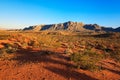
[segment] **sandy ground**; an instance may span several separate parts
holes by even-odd
[[[0,60],[0,80],[120,80],[120,64],[115,62],[112,60],[105,60],[100,63],[102,64],[104,69],[100,71],[94,72],[93,72],[86,70],[79,69],[75,69],[74,66],[73,62],[70,61],[69,57],[65,54],[63,54],[64,48],[60,48],[56,49],[48,49],[44,50],[38,49],[21,49],[16,53],[10,55],[15,57],[9,59],[4,59]]]

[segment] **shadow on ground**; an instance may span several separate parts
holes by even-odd
[[[104,61],[100,63],[100,64],[104,65],[100,67],[104,70],[107,70],[113,73],[120,75],[120,70],[115,70],[114,68],[120,68],[120,66],[119,65],[112,62],[108,62]],[[113,66],[115,67],[113,68],[108,67],[108,64],[112,66]]]
[[[41,63],[39,62],[47,63],[47,64],[44,68],[45,70],[46,68],[46,70],[61,76],[69,80],[71,79],[74,80],[98,80],[96,79],[95,79],[85,74],[75,71],[75,69],[73,69],[74,65],[68,62],[70,61],[69,57],[65,56],[64,55],[60,53],[47,50],[39,50],[35,51],[31,49],[22,49],[18,51],[16,55],[17,56],[11,59],[14,60],[18,61],[18,66],[19,64],[22,65],[28,63]],[[54,64],[60,66],[58,65],[64,66],[67,68],[55,67],[54,65],[52,66],[47,66],[51,63]],[[58,59],[53,59],[56,58]]]
[[[19,64],[20,63],[24,64],[27,63],[34,63],[47,62],[51,63],[64,65],[69,66],[74,66],[72,64],[68,64],[68,63],[53,59],[51,58],[55,58],[62,59],[68,61],[70,61],[70,58],[65,56],[61,55],[61,53],[55,52],[48,50],[39,50],[25,49],[20,49],[22,50],[18,50],[17,53],[14,58],[11,59],[13,60],[17,60]]]
[[[93,78],[83,73],[80,73],[74,70],[68,69],[62,69],[50,66],[44,68],[46,69],[57,74],[62,76],[68,80],[99,80],[94,78]]]

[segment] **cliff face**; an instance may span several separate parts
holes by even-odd
[[[54,30],[58,30],[73,31],[100,31],[115,32],[120,32],[120,27],[115,29],[111,28],[102,27],[96,24],[84,24],[81,22],[76,22],[68,21],[68,22],[56,24],[44,25],[29,26],[29,27],[23,29],[24,31],[28,30],[32,31],[36,31],[49,30],[56,31]]]
[[[22,29],[25,30],[31,30],[35,31],[48,30],[64,30],[77,31],[84,30],[83,26],[85,25],[83,23],[73,22],[70,21],[68,22],[57,24],[44,25],[40,25],[32,26]]]

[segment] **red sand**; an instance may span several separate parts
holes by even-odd
[[[120,80],[120,64],[117,63],[111,60],[105,60],[100,63],[103,64],[104,70],[97,72],[92,72],[87,70],[77,69],[73,68],[74,65],[73,64],[69,59],[69,57],[67,57],[67,55],[61,53],[65,50],[61,48],[58,49],[52,50],[47,50],[33,49],[24,49],[17,52],[19,53],[11,54],[12,55],[17,56],[15,57],[14,57],[10,60],[0,60],[0,80]],[[43,55],[46,53],[47,55]],[[51,55],[48,55],[49,53]]]

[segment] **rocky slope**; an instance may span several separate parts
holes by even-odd
[[[68,21],[68,22],[56,24],[44,25],[40,25],[30,26],[23,29],[25,31],[30,31],[28,30],[32,31],[36,31],[49,30],[54,30],[52,31],[58,30],[73,31],[98,31],[113,32],[120,32],[120,27],[116,28],[116,29],[107,27],[103,27],[96,24],[84,24],[81,22],[76,22]]]

